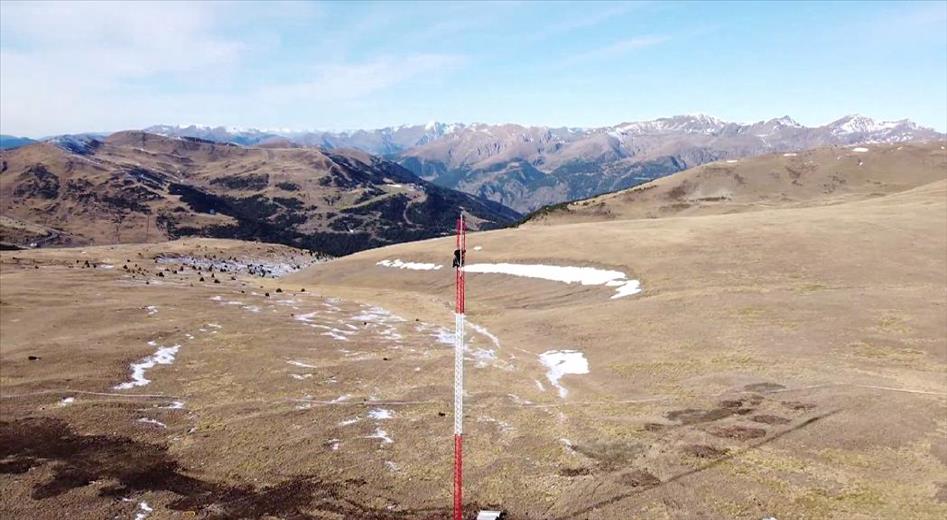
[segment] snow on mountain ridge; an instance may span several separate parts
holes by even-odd
[[[809,129],[826,128],[835,136],[851,134],[881,132],[894,129],[916,130],[922,127],[906,119],[895,121],[880,121],[858,114],[851,114],[822,126],[806,127],[788,116],[752,123],[727,122],[709,115],[699,113],[672,116],[648,120],[627,122],[612,126],[592,128],[566,127],[561,128],[568,134],[590,135],[598,133],[637,134],[655,133],[659,134],[678,132],[710,135],[729,127],[742,128],[767,125],[786,128]],[[559,130],[548,126],[497,125],[481,123],[444,123],[434,120],[422,125],[402,125],[373,129],[362,129],[339,131],[295,130],[287,128],[260,129],[234,126],[216,126],[201,124],[155,125],[144,130],[162,135],[183,135],[187,132],[209,134],[233,134],[248,138],[263,136],[277,136],[291,139],[302,136],[321,135],[346,139],[367,134],[395,135],[400,134],[421,134],[412,146],[421,145],[446,136],[469,130],[493,135],[495,129],[510,126],[530,129]]]
[[[831,130],[834,135],[858,134],[863,133],[872,133],[885,131],[903,127],[907,130],[914,130],[918,128],[917,124],[909,120],[905,119],[894,121],[875,121],[874,119],[858,114],[851,114],[837,120],[827,125]]]

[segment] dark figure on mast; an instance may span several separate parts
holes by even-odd
[[[459,249],[455,249],[453,256],[453,262],[452,267],[455,268],[462,267],[464,264],[466,251]]]

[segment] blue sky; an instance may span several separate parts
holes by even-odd
[[[570,126],[601,126],[684,113],[706,113],[728,120],[749,122],[788,114],[807,125],[823,124],[850,112],[882,119],[909,118],[942,131],[947,130],[947,2],[733,3],[590,2],[422,3],[189,3],[67,4],[1,1],[0,6],[0,133],[35,136],[84,131],[108,131],[159,124],[197,123],[262,128],[315,129],[371,128],[432,120]]]

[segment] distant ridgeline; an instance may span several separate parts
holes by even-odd
[[[493,200],[523,213],[549,205],[623,189],[706,163],[778,152],[790,152],[824,146],[845,146],[867,143],[893,143],[945,139],[945,135],[907,120],[882,122],[858,115],[850,115],[819,127],[805,127],[787,116],[746,124],[727,122],[705,115],[684,115],[645,121],[629,122],[601,128],[530,127],[513,124],[496,125],[436,123],[349,132],[293,132],[197,126],[155,126],[145,130],[169,136],[185,136],[245,145],[315,147],[327,149],[357,149],[395,161],[417,175],[436,184]]]

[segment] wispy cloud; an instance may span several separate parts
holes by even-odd
[[[605,60],[616,59],[637,50],[655,46],[662,44],[670,40],[670,36],[654,35],[641,36],[618,40],[604,46],[575,53],[564,56],[560,61],[560,65],[564,66],[568,66]]]
[[[550,24],[534,33],[532,38],[539,40],[562,35],[579,30],[597,26],[616,19],[645,4],[647,2],[636,2],[612,3],[600,4],[589,2],[587,14],[580,16],[570,17],[555,23]]]
[[[431,53],[402,56],[388,56],[364,62],[352,63],[339,63],[314,67],[309,80],[300,82],[264,86],[259,93],[264,99],[293,103],[301,101],[307,101],[316,103],[356,99],[370,95],[422,76],[442,74],[461,65],[464,60],[463,56]]]

